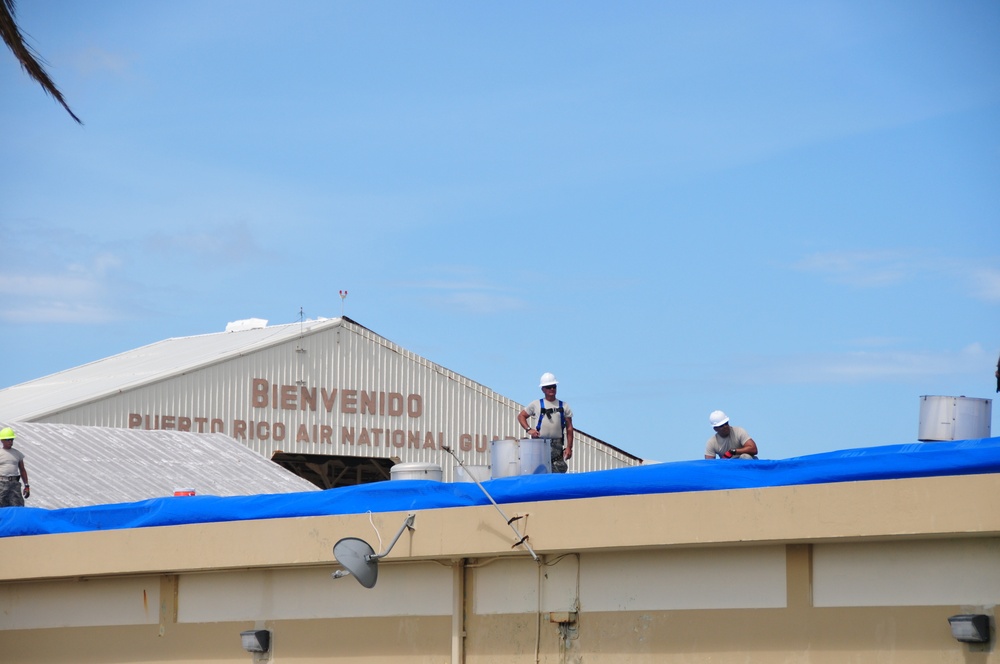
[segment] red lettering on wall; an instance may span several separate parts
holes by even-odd
[[[255,408],[262,408],[268,406],[268,381],[263,379],[256,378],[252,380],[252,387],[251,406]]]
[[[410,394],[407,398],[407,415],[412,418],[417,418],[421,416],[423,407],[422,402],[422,396],[418,394]]]
[[[297,409],[297,403],[298,391],[295,385],[282,385],[280,394],[281,394],[280,408],[284,410],[293,410]]]
[[[325,410],[332,413],[337,395],[338,390],[335,388],[329,392],[325,387],[321,391],[322,400]]]
[[[390,416],[397,416],[403,413],[403,396],[399,393],[393,392],[388,394],[387,414]]]
[[[316,388],[307,388],[303,386],[301,392],[301,410],[307,410],[307,406],[309,411],[315,411],[317,402],[316,399]]]
[[[377,392],[373,391],[360,391],[360,414],[376,414],[377,402]]]

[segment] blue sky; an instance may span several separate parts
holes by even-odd
[[[766,459],[916,440],[922,394],[993,398],[1000,335],[1000,6],[997,2],[326,2],[54,0],[17,3],[19,22],[84,127],[24,75],[6,49],[0,57],[0,117],[6,132],[0,148],[0,324],[4,361],[0,386],[13,385],[170,337],[222,331],[228,321],[258,316],[276,324],[345,314],[396,343],[520,402],[536,398],[539,374],[554,371],[579,428],[641,457],[667,461],[702,457],[712,409],[721,408],[753,435]]]

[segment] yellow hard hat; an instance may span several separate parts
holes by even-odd
[[[13,429],[9,427],[4,427],[0,432],[0,440],[4,440],[15,439],[16,437],[15,433]]]

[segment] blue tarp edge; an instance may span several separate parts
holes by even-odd
[[[725,490],[828,483],[994,473],[1000,472],[1000,437],[948,442],[924,442],[843,450],[779,460],[695,460],[563,475],[531,475],[492,480],[482,483],[498,504],[615,496]],[[224,497],[208,496],[161,497],[137,502],[49,510],[30,507],[0,509],[0,537],[138,528],[216,522],[436,509],[490,504],[482,490],[474,483],[444,483],[425,480],[398,480],[313,492]]]

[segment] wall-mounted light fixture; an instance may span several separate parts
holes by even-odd
[[[948,618],[952,636],[960,642],[973,643],[985,643],[990,641],[990,623],[989,616],[981,614],[959,614]]]
[[[269,652],[271,632],[268,630],[249,630],[241,632],[242,647],[248,652],[253,653],[264,653]]]

